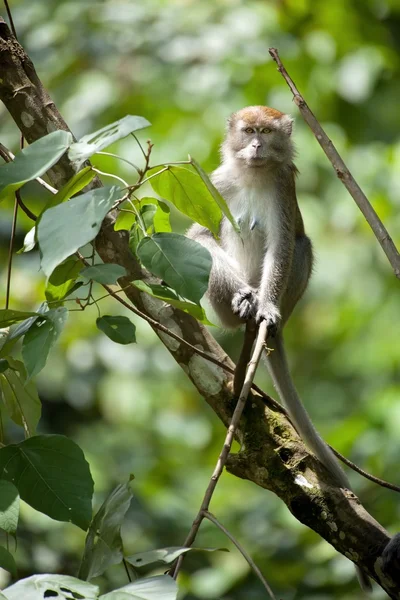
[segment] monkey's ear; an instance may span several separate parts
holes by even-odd
[[[293,126],[294,119],[289,115],[285,114],[280,119],[282,130],[289,136],[291,135]]]

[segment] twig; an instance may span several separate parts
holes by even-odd
[[[11,278],[12,269],[13,251],[14,242],[15,238],[16,226],[18,210],[18,202],[15,197],[12,223],[8,255],[7,274],[6,287],[5,308],[8,309],[9,305],[10,294]]]
[[[257,332],[255,321],[252,319],[247,321],[245,331],[243,344],[240,356],[235,369],[234,384],[233,383],[234,395],[237,399],[242,389],[246,374],[248,363],[251,357],[251,353]]]
[[[10,162],[10,161],[15,159],[15,155],[5,146],[1,143],[0,144],[0,155],[5,161],[6,162]],[[41,178],[37,176],[36,181],[39,183],[49,191],[54,194],[58,192],[56,189]]]
[[[316,138],[335,170],[337,175],[353,198],[370,226],[373,232],[385,253],[395,273],[396,277],[400,279],[400,255],[391,237],[376,212],[348,169],[332,142],[328,137],[309,107],[286,70],[279,56],[277,49],[273,48],[269,48],[269,53],[278,66],[278,70],[282,75],[289,87],[294,97],[294,101],[298,107],[304,119],[314,134]]]
[[[184,543],[184,547],[190,547],[195,539],[206,511],[208,511],[211,499],[223,470],[231,448],[235,433],[245,406],[246,402],[264,346],[267,335],[267,325],[266,321],[262,321],[258,331],[257,339],[254,351],[248,367],[244,383],[227,432],[224,443],[202,501],[199,511],[194,520],[190,531]],[[183,559],[181,554],[175,566],[171,571],[171,575],[176,579],[180,569]]]
[[[217,518],[208,511],[204,511],[203,516],[210,521],[222,531],[231,541],[236,547],[248,563],[262,583],[266,589],[268,593],[273,600],[277,600],[272,590],[260,570],[245,549],[234,537],[218,520]]]

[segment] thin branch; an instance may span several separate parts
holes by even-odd
[[[241,353],[235,369],[234,383],[233,387],[234,389],[234,395],[236,398],[240,395],[244,382],[249,361],[250,361],[252,348],[257,334],[257,328],[254,320],[252,319],[247,321],[245,330],[243,343]]]
[[[0,144],[0,155],[5,161],[6,162],[10,162],[10,161],[15,159],[15,155],[5,146],[1,143]],[[57,193],[57,190],[40,177],[37,177],[35,180],[49,191],[54,194]]]
[[[265,319],[259,327],[255,348],[247,370],[245,380],[226,435],[224,443],[202,501],[201,506],[184,543],[184,547],[190,547],[194,541],[196,537],[205,513],[209,508],[210,502],[230,452],[235,433],[244,409],[246,402],[265,343],[268,331]],[[183,560],[183,555],[181,555],[178,560],[174,569],[170,570],[172,575],[176,580]]]
[[[204,511],[203,516],[210,521],[224,533],[231,541],[236,547],[248,563],[256,575],[260,580],[270,596],[273,600],[277,600],[273,592],[268,583],[264,577],[262,573],[246,550],[226,528],[219,522],[217,518],[208,511]]]
[[[269,53],[278,66],[278,70],[282,75],[289,87],[294,97],[294,101],[298,107],[304,119],[314,134],[316,138],[335,170],[338,177],[343,183],[363,214],[386,255],[394,271],[396,277],[400,279],[400,255],[390,235],[364,193],[359,186],[352,175],[330,139],[328,137],[309,107],[286,70],[279,56],[277,49],[273,48],[269,48]]]
[[[125,188],[129,188],[129,184],[122,178],[114,174],[102,171],[92,166],[92,170],[98,174],[101,175],[109,177],[117,180],[123,184]]]
[[[109,152],[101,151],[99,151],[94,154],[109,156],[116,158],[128,164],[132,167],[139,173],[141,172],[141,169],[136,165],[132,162],[117,154]]]

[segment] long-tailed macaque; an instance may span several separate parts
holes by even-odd
[[[282,330],[297,303],[305,291],[312,269],[313,258],[311,242],[306,235],[296,196],[295,181],[297,170],[293,162],[294,149],[291,138],[292,118],[277,110],[263,106],[251,106],[238,111],[229,118],[226,138],[222,145],[222,161],[211,177],[213,183],[225,199],[240,228],[241,234],[236,233],[228,219],[224,217],[221,224],[219,241],[205,228],[195,223],[188,232],[188,236],[202,244],[210,251],[213,261],[208,290],[208,297],[223,325],[227,327],[237,327],[250,318],[267,321],[269,337],[268,345],[274,349],[267,358],[267,365],[277,391],[301,437],[336,479],[341,487],[350,488],[348,480],[331,451],[316,431],[299,397],[291,378],[284,349]],[[359,578],[364,588],[370,587],[368,578],[360,571]]]

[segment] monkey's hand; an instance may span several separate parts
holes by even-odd
[[[231,305],[233,313],[238,316],[242,319],[247,321],[248,320],[255,317],[257,312],[258,304],[256,291],[249,287],[245,287],[238,290],[233,296]]]
[[[260,301],[256,315],[256,323],[259,324],[263,320],[267,321],[268,335],[275,336],[278,330],[281,321],[281,317],[280,312],[277,306],[271,302],[266,301],[262,303]]]

